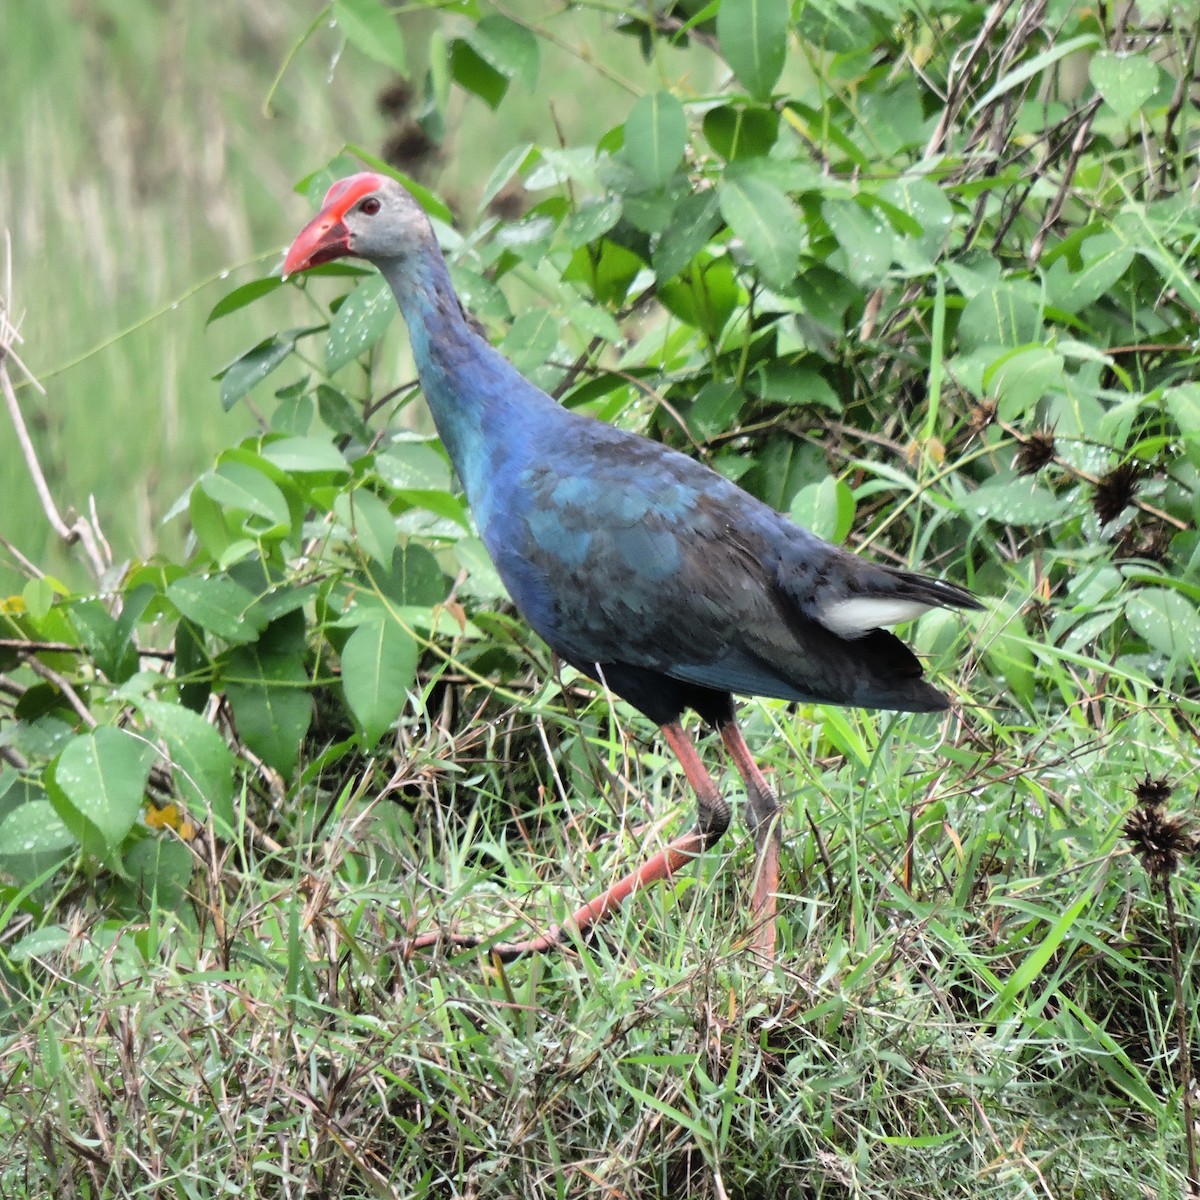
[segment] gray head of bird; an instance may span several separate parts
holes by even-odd
[[[363,172],[342,179],[332,185],[325,196],[320,212],[296,237],[286,256],[282,273],[284,277],[342,257],[353,256],[376,262],[405,258],[434,243],[434,236],[427,216],[412,196],[396,181],[380,174]]]

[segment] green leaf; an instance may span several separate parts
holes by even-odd
[[[140,814],[154,748],[124,730],[113,727],[101,727],[93,731],[73,737],[52,765],[47,778],[48,795],[55,810],[86,852],[112,863],[114,855]]]
[[[286,472],[348,474],[349,467],[342,453],[327,439],[305,436],[295,436],[264,442],[261,451],[262,457]]]
[[[540,62],[540,49],[537,37],[527,28],[508,18],[491,14],[479,20],[467,36],[470,45],[487,64],[506,77],[519,79],[529,91],[533,91],[537,85]]]
[[[355,440],[364,446],[369,445],[373,438],[373,432],[363,419],[359,411],[344,394],[329,385],[322,383],[317,386],[318,411],[322,422],[333,432]]]
[[[386,569],[390,566],[396,545],[396,520],[387,505],[378,497],[363,487],[350,492],[339,494],[334,503],[333,512],[350,533],[361,550]]]
[[[1047,393],[1067,386],[1062,355],[1039,345],[1019,347],[997,358],[983,374],[984,386],[997,397],[999,418],[1008,421],[1016,420],[1035,408]]]
[[[375,745],[403,710],[409,689],[415,680],[418,654],[416,644],[406,630],[385,615],[361,623],[352,634],[342,652],[342,682],[348,706],[362,728],[365,742],[369,747]]]
[[[349,42],[366,55],[401,74],[406,72],[405,41],[395,15],[379,0],[334,0],[333,13],[339,28]]]
[[[434,607],[446,599],[449,589],[449,582],[432,551],[414,541],[395,546],[390,560],[384,572],[371,572],[372,581],[385,596],[399,606]]]
[[[832,543],[842,543],[852,528],[856,507],[854,496],[848,485],[832,476],[828,476],[818,482],[805,485],[795,496],[789,510],[790,519]]]
[[[824,201],[822,212],[840,246],[847,276],[862,288],[875,288],[885,277],[895,255],[896,237],[890,225],[877,213],[868,211],[855,200],[835,200]],[[837,267],[841,265],[836,259],[830,265]]]
[[[315,326],[305,328],[288,330],[265,339],[222,368],[213,378],[221,382],[220,397],[223,408],[227,411],[240,399],[281,365],[290,355],[299,339],[324,327]]]
[[[284,284],[280,276],[268,276],[247,283],[236,288],[221,299],[210,312],[206,320],[206,325],[243,308],[260,298],[273,292]]]
[[[1159,81],[1159,69],[1150,59],[1140,54],[1102,50],[1092,56],[1089,65],[1089,77],[1105,102],[1122,121],[1128,121],[1155,94]]]
[[[283,532],[290,528],[291,518],[287,501],[279,487],[262,472],[244,462],[226,460],[200,478],[198,485],[209,497],[225,508],[259,517],[269,523],[266,530],[257,530],[262,533]]]
[[[235,758],[219,733],[200,715],[180,705],[142,698],[137,704],[141,712],[165,744],[180,796],[189,810],[198,820],[205,821],[211,812],[219,836],[229,837],[234,829],[233,795]]]
[[[960,317],[958,328],[959,346],[965,354],[983,347],[1015,347],[1038,341],[1041,327],[1041,292],[1033,283],[1026,281],[1001,281],[985,286],[968,301]]]
[[[544,364],[557,348],[558,340],[558,316],[548,306],[523,313],[514,321],[500,344],[500,350],[522,374],[528,374]]]
[[[779,115],[768,106],[721,105],[705,113],[703,124],[704,135],[717,154],[729,161],[740,158],[766,156],[778,138]]]
[[[980,517],[1015,526],[1043,526],[1051,524],[1062,515],[1066,501],[1056,497],[1033,478],[996,475],[990,478],[964,500],[966,510]]]
[[[717,14],[716,30],[722,55],[738,79],[755,99],[768,100],[782,72],[787,52],[787,39],[790,10],[788,0],[723,0]]]
[[[1200,385],[1190,383],[1168,388],[1163,395],[1164,403],[1175,422],[1183,440],[1186,454],[1190,462],[1195,466],[1200,467]]]
[[[20,804],[0,824],[0,858],[4,863],[5,870],[21,879],[34,877],[58,861],[77,844],[77,839],[55,811],[49,800],[39,799]]]
[[[879,191],[879,196],[915,220],[923,232],[917,237],[900,239],[897,251],[902,262],[914,261],[925,267],[930,267],[946,245],[953,224],[954,208],[942,188],[929,179],[922,176],[905,175],[884,185]]]
[[[312,704],[308,691],[310,683],[304,664],[303,642],[297,649],[280,638],[270,636],[275,627],[257,644],[237,648],[228,655],[222,665],[221,676],[226,697],[233,711],[238,734],[253,753],[286,778],[291,776],[299,759],[302,743],[312,719]]]
[[[1099,48],[1101,42],[1096,34],[1088,33],[1054,44],[1047,50],[1023,62],[1002,78],[978,99],[970,111],[970,118],[974,119],[997,100],[1055,64],[1077,52]]]
[[[338,310],[329,328],[326,350],[326,369],[331,375],[341,367],[357,358],[375,345],[387,330],[397,311],[394,299],[389,286],[382,276],[374,276],[363,281],[347,297]]]
[[[736,383],[726,380],[710,380],[698,392],[687,413],[687,424],[698,440],[704,441],[731,428],[745,401],[745,393]]]
[[[1049,302],[1066,313],[1077,313],[1107,294],[1126,272],[1135,255],[1135,247],[1117,233],[1104,233],[1083,239],[1079,249],[1082,266],[1078,271],[1071,271],[1065,256],[1057,260],[1046,276]]]
[[[660,284],[681,273],[705,247],[717,228],[719,215],[719,196],[713,188],[684,197],[676,207],[672,222],[661,235],[652,256],[654,270]]]
[[[799,211],[785,194],[774,184],[748,171],[735,170],[732,164],[718,190],[721,213],[733,231],[742,241],[748,254],[769,284],[783,288],[794,279],[803,245],[803,236]]]
[[[477,96],[494,110],[498,107],[509,87],[509,76],[493,67],[467,40],[459,38],[451,43],[450,58],[451,72],[454,79],[461,87]]]
[[[1173,659],[1179,658],[1186,662],[1200,660],[1200,613],[1192,602],[1177,591],[1162,587],[1145,587],[1136,591],[1126,602],[1126,616],[1131,626],[1158,652]]]
[[[635,104],[624,125],[624,157],[647,184],[653,187],[661,186],[671,179],[683,157],[687,144],[688,132],[686,115],[682,104],[668,91],[641,97]]]
[[[166,596],[184,616],[203,629],[231,643],[251,642],[257,638],[262,628],[259,618],[252,611],[257,599],[251,592],[227,576],[219,575],[210,577],[198,576],[184,577],[173,582],[166,590]]]
[[[169,910],[179,910],[188,903],[188,888],[195,865],[191,849],[176,838],[152,837],[134,842],[125,853],[123,863],[126,877],[118,891],[126,901],[147,912],[153,907]]]

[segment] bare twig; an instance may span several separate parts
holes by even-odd
[[[12,309],[11,284],[11,238],[5,233],[6,264],[6,295],[0,298],[0,387],[25,461],[47,519],[57,535],[69,545],[78,542],[82,544],[94,577],[99,581],[111,564],[111,555],[107,560],[102,550],[103,539],[90,522],[80,516],[69,525],[63,518],[51,493],[19,405],[8,367],[9,361],[43,396],[46,392],[17,354],[15,348],[21,339],[18,327],[8,316]]]

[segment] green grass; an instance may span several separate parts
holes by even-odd
[[[677,769],[630,729],[589,712],[575,722],[543,709],[500,712],[463,730],[408,723],[390,794],[385,762],[305,811],[279,812],[210,861],[190,910],[100,921],[85,900],[50,972],[33,958],[8,979],[0,1147],[0,1187],[6,1195],[214,1195],[235,1179],[245,1195],[430,1196],[1171,1196],[1181,1188],[1180,1130],[1162,904],[1118,837],[1134,778],[1175,761],[1188,729],[1117,695],[1102,703],[1109,735],[1090,734],[1085,713],[1041,723],[994,723],[986,711],[885,723],[862,717],[750,705],[746,723],[786,798],[780,964],[766,970],[749,955],[746,900],[752,854],[741,836],[669,884],[640,893],[589,944],[556,957],[490,968],[484,954],[400,956],[404,937],[437,921],[459,929],[532,928],[563,913],[690,819],[690,799]],[[1176,899],[1194,921],[1197,891],[1188,883]]]

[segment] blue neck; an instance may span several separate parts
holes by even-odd
[[[539,419],[544,421],[546,404],[561,416],[565,410],[526,380],[472,328],[465,317],[439,248],[432,243],[420,253],[377,263],[392,289],[409,330],[413,355],[422,388],[439,435],[451,459],[481,530],[487,525],[491,510],[492,482],[512,454],[520,452]]]

